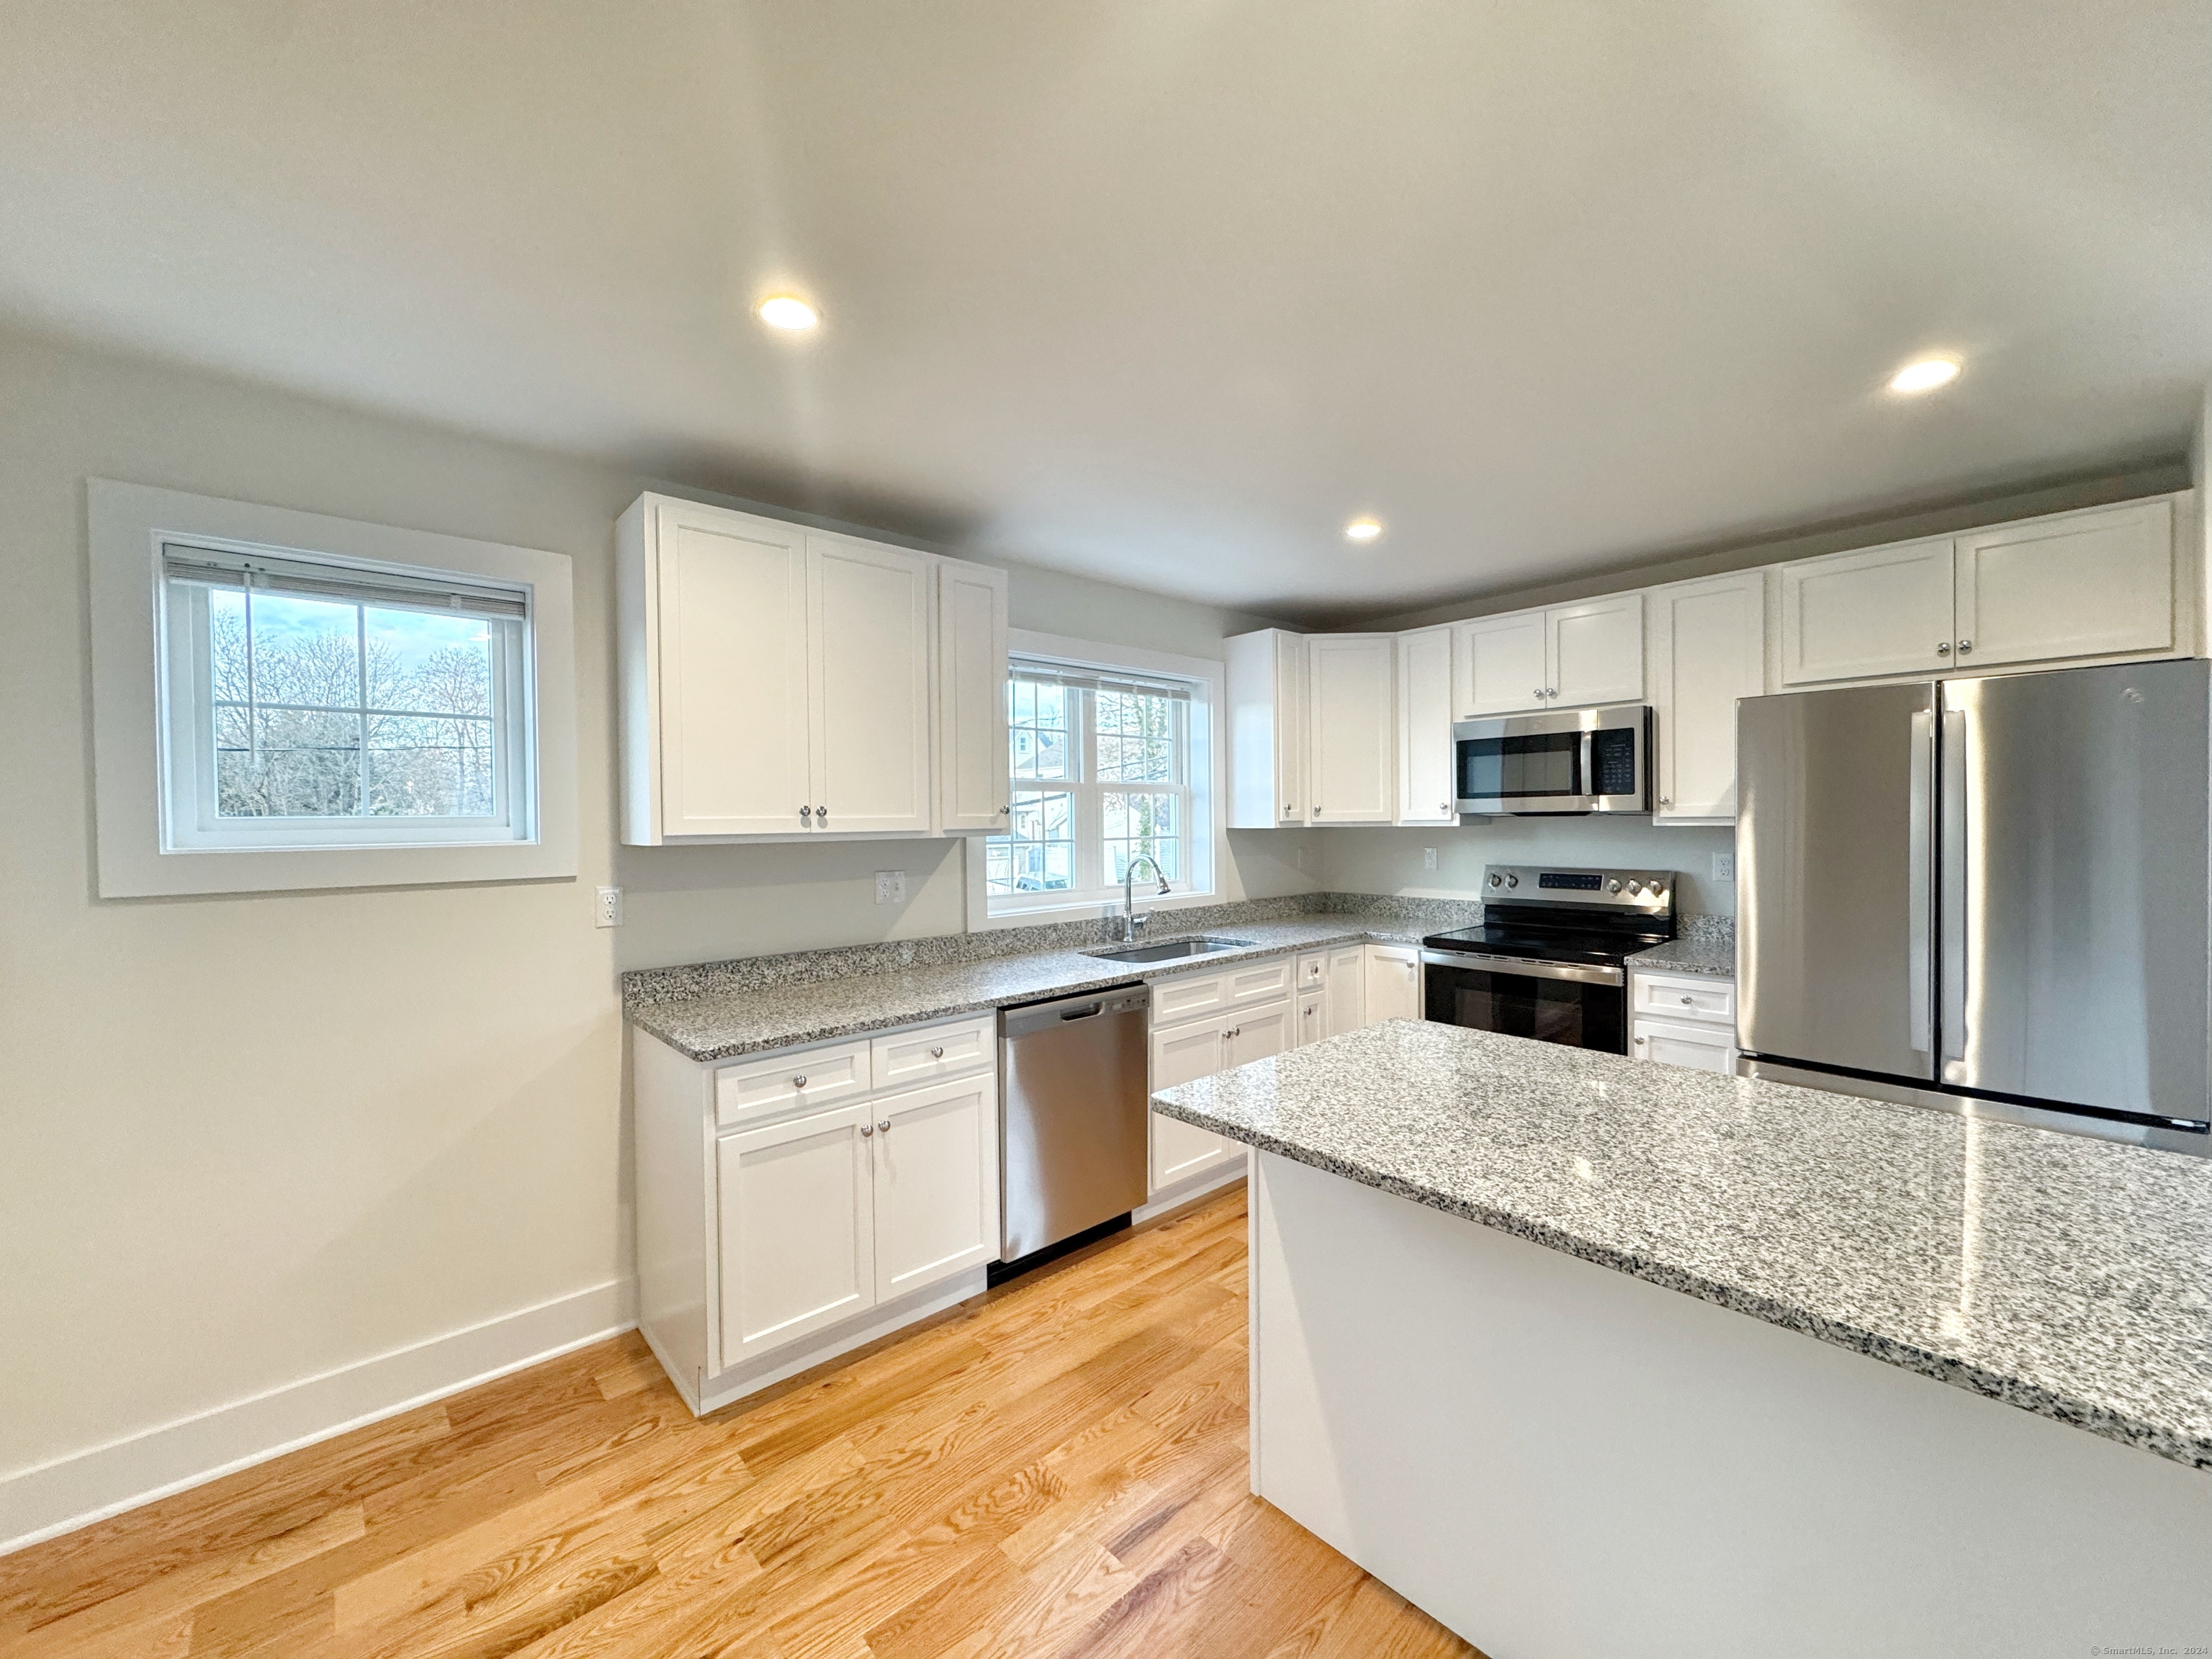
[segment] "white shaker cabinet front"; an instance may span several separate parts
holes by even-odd
[[[1409,825],[1456,823],[1452,726],[1452,629],[1442,626],[1401,633],[1396,641],[1398,752],[1398,823]]]
[[[939,824],[946,831],[988,832],[1006,830],[1011,804],[1007,727],[1008,609],[1006,572],[994,567],[947,561],[939,569]]]
[[[1419,1019],[1422,1018],[1421,972],[1418,949],[1412,946],[1369,945],[1364,951],[1365,989],[1364,1023],[1373,1024],[1389,1019]]]
[[[1735,700],[1763,692],[1765,667],[1765,574],[1756,570],[1658,588],[1648,596],[1649,647],[1652,701],[1656,725],[1654,820],[1658,823],[1732,822],[1736,816]]]
[[[870,1144],[873,1133],[869,1106],[861,1104],[720,1136],[716,1147],[720,1295],[720,1369],[864,1312],[878,1301]]]
[[[1955,539],[1954,663],[1960,669],[2173,650],[2176,644],[2172,506],[2163,499],[2066,514],[1960,535]]]
[[[1313,823],[1391,823],[1396,813],[1395,635],[1358,634],[1308,636],[1308,781]]]
[[[1224,641],[1225,691],[1228,713],[1230,829],[1255,829],[1305,824],[1311,805],[1305,783],[1308,738],[1307,636],[1279,629],[1264,629]]]
[[[1365,986],[1365,946],[1358,943],[1332,947],[1327,953],[1323,994],[1325,1036],[1334,1036],[1358,1029],[1367,1023]]]
[[[878,1099],[865,1110],[872,1112],[874,1245],[878,1294],[885,1300],[998,1258],[1000,1242],[996,1073],[986,1073]]]
[[[1463,720],[1489,715],[1640,701],[1644,695],[1643,595],[1633,592],[1538,611],[1481,618],[1453,625],[1456,719]]]
[[[1781,605],[1781,681],[1788,686],[1866,678],[1937,672],[1952,665],[1953,564],[1950,537],[1855,551],[1783,565],[1778,570]]]
[[[855,832],[926,831],[931,828],[929,653],[933,570],[923,555],[810,532],[808,545],[813,749],[814,828]]]
[[[1547,706],[1547,632],[1545,612],[1540,611],[1477,619],[1455,625],[1455,653],[1457,689],[1455,714],[1459,720],[1540,709]]]
[[[1225,1046],[1224,1034],[1235,1022],[1225,1018],[1211,1018],[1152,1033],[1151,1087],[1155,1092],[1216,1074],[1224,1067]],[[1151,1189],[1155,1193],[1204,1173],[1223,1163],[1234,1144],[1211,1132],[1155,1112],[1151,1114]]]

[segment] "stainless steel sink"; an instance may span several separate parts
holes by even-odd
[[[1089,951],[1083,954],[1099,959],[1131,963],[1146,963],[1195,957],[1237,949],[1249,948],[1253,941],[1200,936],[1163,942],[1154,945],[1129,946]]]

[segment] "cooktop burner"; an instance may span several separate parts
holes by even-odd
[[[1423,946],[1437,951],[1514,956],[1543,961],[1619,965],[1625,957],[1674,938],[1674,872],[1498,866],[1486,871],[1484,925],[1427,936]]]
[[[1673,931],[1618,930],[1602,932],[1533,928],[1522,926],[1493,924],[1428,936],[1421,941],[1425,948],[1443,951],[1483,952],[1553,961],[1619,964],[1626,957],[1668,941]]]

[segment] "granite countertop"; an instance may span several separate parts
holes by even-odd
[[[1250,941],[1248,947],[1181,961],[1134,964],[1102,960],[1084,952],[1109,947],[1095,940],[1081,946],[914,965],[895,970],[773,982],[715,985],[710,979],[686,994],[628,994],[625,1011],[634,1024],[696,1061],[708,1061],[995,1009],[1005,1006],[1231,965],[1273,954],[1350,941],[1416,942],[1429,928],[1417,921],[1350,913],[1220,921],[1201,927],[1163,930],[1145,943],[1159,943],[1195,933]]]
[[[1733,933],[1723,937],[1686,936],[1627,957],[1630,970],[1662,971],[1733,979],[1736,969]]]
[[[2212,1160],[1613,1056],[1439,1024],[1394,1020],[1163,1092],[1154,1101],[1164,1114],[1457,1216],[2197,1468],[2212,1462]]]

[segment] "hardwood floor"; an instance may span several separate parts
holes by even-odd
[[[1244,1202],[1241,1189],[976,1298],[927,1325],[705,1419],[692,1419],[634,1334],[0,1559],[0,1648],[13,1659],[355,1658],[957,1659],[1190,1655],[1318,1659],[1475,1653],[1247,1490]]]

